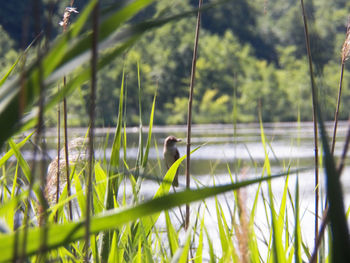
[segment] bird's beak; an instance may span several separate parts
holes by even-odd
[[[177,139],[177,142],[181,142],[182,140],[181,139]]]

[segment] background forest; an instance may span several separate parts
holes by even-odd
[[[238,112],[237,117],[240,122],[252,122],[258,120],[258,105],[261,105],[263,121],[296,121],[299,116],[301,121],[311,121],[312,113],[311,95],[305,47],[304,33],[299,2],[292,0],[232,0],[203,12],[199,46],[195,89],[193,123],[227,123],[231,121],[234,104]],[[188,91],[195,24],[195,18],[191,17],[167,24],[159,29],[148,33],[132,48],[126,52],[123,59],[118,58],[99,73],[96,107],[96,123],[100,126],[110,126],[116,123],[116,113],[120,91],[120,86],[123,70],[126,74],[126,83],[128,90],[126,101],[127,119],[129,126],[138,123],[138,63],[140,67],[141,87],[145,119],[149,116],[149,106],[152,102],[153,96],[157,91],[157,99],[154,124],[182,124],[186,123]],[[339,79],[341,48],[345,38],[347,19],[350,9],[350,2],[343,0],[305,0],[310,24],[311,46],[318,82],[319,96],[326,119],[333,119]],[[0,11],[0,77],[2,78],[16,59],[21,49],[26,48],[35,37],[33,26],[28,24],[31,6],[30,1],[14,0],[3,1]],[[68,100],[69,125],[84,126],[88,124],[87,104],[88,86],[83,85]],[[134,22],[142,19],[169,15],[169,11],[175,14],[196,6],[198,1],[183,0],[179,1],[158,1],[133,19]],[[59,25],[65,6],[69,5],[68,1],[45,1],[47,7],[42,10],[52,10],[52,24],[42,21],[51,27],[51,37],[55,38],[62,30]],[[348,105],[350,97],[350,75],[345,73],[342,98],[342,105]],[[56,114],[54,109],[48,114],[49,124],[55,124]],[[347,118],[349,113],[348,107],[341,107],[340,119]],[[85,1],[75,1],[78,10],[82,10]],[[104,0],[101,6],[108,6],[112,1]],[[48,11],[46,18],[51,17]]]

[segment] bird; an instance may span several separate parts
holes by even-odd
[[[176,146],[176,143],[181,141],[181,139],[179,139],[174,136],[169,136],[165,139],[164,143],[164,147],[163,152],[165,163],[168,170],[176,160],[179,159],[180,155],[178,150]],[[178,182],[178,170],[177,170],[173,181],[172,184],[174,187],[178,187],[179,183]]]

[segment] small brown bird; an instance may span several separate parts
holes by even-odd
[[[165,163],[168,170],[176,160],[179,159],[180,155],[178,150],[176,146],[176,143],[181,141],[181,139],[177,139],[177,138],[173,136],[169,136],[165,139],[164,143],[164,147],[163,152]],[[172,183],[172,184],[174,187],[178,187],[178,171],[176,171],[176,174]]]

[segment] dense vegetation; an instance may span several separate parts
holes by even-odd
[[[153,123],[184,123],[192,45],[195,9],[186,13],[196,2],[164,1],[139,0],[104,1],[100,8],[98,0],[89,1],[74,23],[68,26],[68,16],[75,14],[74,9],[65,9],[64,32],[58,27],[64,2],[56,6],[48,3],[41,9],[39,0],[31,3],[13,2],[6,4],[0,14],[8,12],[2,25],[4,73],[18,55],[19,46],[26,47],[37,35],[41,35],[32,48],[15,63],[15,72],[0,79],[0,147],[3,153],[0,158],[0,262],[26,262],[67,261],[96,262],[218,262],[318,262],[350,262],[350,244],[347,218],[350,210],[344,202],[340,180],[350,139],[350,128],[345,140],[343,153],[336,168],[333,152],[335,137],[330,148],[321,112],[329,118],[333,116],[339,65],[338,51],[343,38],[345,3],[307,2],[308,17],[312,42],[307,61],[303,51],[303,30],[297,3],[281,1],[232,1],[208,10],[201,30],[193,120],[199,123],[211,122],[252,121],[259,119],[263,161],[258,163],[251,157],[249,164],[233,156],[234,165],[227,163],[226,184],[218,184],[215,167],[209,159],[213,184],[209,185],[196,178],[196,186],[189,186],[190,173],[186,172],[187,182],[172,193],[170,188],[177,169],[186,156],[182,156],[164,173],[159,155],[155,164],[147,162],[152,145],[158,151],[157,143],[152,134]],[[290,157],[273,176],[270,158],[278,159],[265,136],[263,120],[308,120],[314,118],[315,166],[303,168]],[[76,125],[89,125],[87,138],[76,138],[69,143],[66,137],[63,150],[57,134],[57,156],[46,171],[47,156],[44,127],[48,120],[56,122],[53,109],[68,96],[70,123]],[[310,228],[310,224],[302,224],[303,212],[300,205],[299,182],[307,175],[314,175],[315,208],[311,212],[315,217],[315,244],[308,245],[301,228]],[[104,156],[96,160],[95,113],[96,100],[99,126],[116,124],[113,142],[109,147],[108,134],[102,150]],[[149,125],[146,141],[140,124],[136,160],[128,160],[126,125],[137,123]],[[322,194],[328,205],[320,207],[318,169],[322,162],[326,180]],[[21,148],[28,145],[29,139],[34,143],[32,163],[22,155]],[[249,185],[255,185],[252,202],[245,205],[244,188]],[[278,177],[284,181],[282,196],[277,197],[272,185]],[[350,27],[346,39],[342,62],[350,56]],[[323,161],[318,162],[318,138],[322,139]],[[23,140],[16,136],[19,132],[35,127]],[[215,220],[214,226],[208,225],[206,210]],[[265,230],[255,224],[257,217],[264,220]],[[313,106],[322,105],[311,114],[311,85]],[[209,207],[207,198],[216,196],[213,206]],[[295,179],[295,189],[289,188],[289,178]],[[149,188],[150,196],[141,194],[142,187]],[[348,99],[349,92],[345,89],[340,99]],[[187,145],[189,155],[191,133],[188,132]],[[213,238],[211,230],[218,231],[219,239]],[[256,215],[259,206],[265,216]],[[163,226],[159,226],[160,216],[165,219]],[[185,219],[180,211],[186,205]],[[205,144],[191,151],[201,151]],[[32,20],[30,16],[29,6],[33,7]],[[191,162],[187,155],[187,172]],[[100,83],[96,87],[96,73]],[[317,220],[322,213],[322,223]],[[299,130],[291,130],[300,136]],[[191,204],[191,218],[188,209]]]
[[[311,96],[308,86],[307,68],[304,35],[299,5],[294,1],[257,1],[233,0],[205,12],[203,16],[197,73],[194,108],[194,123],[230,123],[230,114],[225,114],[232,112],[233,102],[237,102],[239,113],[239,121],[257,121],[257,107],[261,104],[264,121],[296,121],[299,112],[302,120],[311,120]],[[142,89],[143,97],[150,102],[155,92],[158,92],[156,124],[184,124],[186,117],[189,79],[195,20],[190,17],[177,23],[172,23],[148,34],[135,46],[125,53],[124,59],[117,59],[99,74],[97,106],[97,124],[111,126],[116,120],[115,113],[123,69],[126,73],[129,91],[127,101],[129,124],[135,124],[137,120],[137,63],[140,63]],[[345,36],[347,16],[350,10],[350,4],[346,1],[306,1],[309,15],[314,21],[310,34],[314,60],[317,71],[320,97],[327,119],[333,118],[339,79],[340,57],[341,46]],[[0,15],[1,33],[1,74],[3,75],[15,59],[15,54],[23,44],[23,35],[28,36],[24,41],[27,45],[34,36],[28,28],[26,33],[21,28],[26,7],[26,1],[8,1],[3,3]],[[187,10],[196,5],[196,1],[160,1],[137,16],[134,21],[155,16],[162,16]],[[87,87],[83,85],[74,98],[69,101],[70,109],[70,120],[72,125],[86,125],[88,120],[86,110]],[[64,5],[60,0],[59,6],[52,7],[53,12],[52,37],[61,32],[58,24]],[[349,100],[350,92],[345,87],[343,97],[346,104]],[[348,109],[342,108],[340,118],[348,118]],[[350,76],[346,73],[344,87],[348,86]],[[79,8],[83,5],[82,1],[76,1]],[[165,13],[161,11],[170,6]],[[107,6],[109,1],[104,1]],[[20,16],[22,21],[17,21]]]

